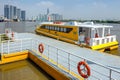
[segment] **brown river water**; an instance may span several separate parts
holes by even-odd
[[[0,80],[54,80],[54,79],[41,69],[34,63],[32,61],[28,60],[23,60],[21,61],[15,62],[2,65],[0,65]]]

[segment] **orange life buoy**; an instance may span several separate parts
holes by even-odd
[[[105,35],[108,36],[110,36],[110,34]]]
[[[80,62],[79,62],[77,67],[78,71],[78,72],[83,78],[87,78],[91,75],[90,68],[87,64],[86,62],[82,61]],[[87,72],[85,73],[82,72],[82,70],[87,70]],[[83,65],[84,67],[84,69],[79,68]]]
[[[97,32],[96,34],[95,32],[95,38],[98,38],[99,37]]]
[[[91,38],[87,37],[85,39],[86,44],[89,44],[90,39]]]
[[[13,38],[14,36],[14,32],[13,31],[11,35],[12,35]]]
[[[40,53],[43,53],[44,49],[44,48],[43,44],[39,44],[38,49]]]
[[[7,35],[8,34],[8,30],[6,30]]]

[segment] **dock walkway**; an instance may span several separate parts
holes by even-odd
[[[120,57],[118,56],[111,55],[106,53],[95,51],[94,51],[90,49],[79,47],[79,46],[64,42],[51,38],[40,35],[38,35],[30,33],[15,33],[15,40],[27,39],[31,39],[32,40],[28,40],[26,44],[23,40],[22,43],[23,44],[24,44],[23,50],[27,49],[31,49],[34,50],[39,53],[38,49],[38,45],[41,43],[43,43],[45,45],[45,49],[43,54],[44,54],[49,58],[55,62],[53,63],[58,63],[62,65],[65,69],[69,69],[67,71],[73,72],[77,74],[78,74],[77,69],[77,65],[79,61],[81,61],[85,60],[88,64],[90,66],[91,70],[92,77],[88,77],[90,78],[87,80],[112,80],[112,79],[116,80],[120,80]],[[5,47],[8,46],[7,43]],[[21,43],[20,41],[19,45]],[[112,69],[112,73],[111,71]],[[67,63],[69,64],[66,64]]]
[[[22,33],[18,34],[18,35],[17,39],[26,38],[30,38],[34,39],[39,40],[44,43],[50,45],[51,45],[58,48],[66,51],[71,53],[72,54],[82,57],[91,61],[95,61],[97,63],[104,64],[102,65],[108,66],[115,69],[120,70],[120,57],[118,56],[116,56],[102,52],[94,51],[90,49],[79,47],[79,46],[64,42],[58,40],[43,36],[36,35],[31,33]]]

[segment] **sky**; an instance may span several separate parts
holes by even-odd
[[[21,9],[24,10],[26,10],[26,14],[29,18],[33,16],[36,16],[40,14],[46,14],[47,8],[49,8],[51,14],[52,13],[57,13],[63,15],[64,18],[69,19],[85,19],[83,20],[90,19],[106,20],[110,19],[111,20],[120,20],[120,0],[0,0],[0,15],[3,15],[4,13],[4,4],[8,4],[16,6]]]

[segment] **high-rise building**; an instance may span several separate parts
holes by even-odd
[[[15,6],[9,5],[4,5],[4,17],[10,20],[17,19],[21,20],[25,20],[26,15],[25,11],[24,11],[20,9]]]
[[[63,16],[58,14],[51,14],[50,17],[51,17],[51,21],[62,20],[63,20]]]
[[[47,15],[49,15],[49,8],[47,8]]]
[[[8,19],[10,19],[10,10],[9,5],[4,5],[4,17]]]
[[[25,11],[21,11],[21,20],[25,21],[25,17],[26,15]]]
[[[17,10],[16,6],[13,6],[13,17],[14,19],[17,18]]]
[[[17,17],[20,21],[21,19],[21,10],[19,9],[17,9]]]
[[[57,21],[63,20],[63,16],[62,15],[53,13],[54,14],[50,14],[49,9],[48,7],[47,9],[47,13],[45,14],[39,14],[36,19],[37,20],[42,21],[40,22],[49,21],[54,21],[59,20]]]
[[[10,5],[10,19],[13,19],[13,15],[14,17],[13,12],[13,7],[14,6]]]

